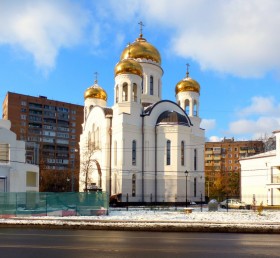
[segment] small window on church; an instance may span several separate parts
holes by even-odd
[[[199,115],[197,113],[197,102],[195,99],[193,109],[193,115],[195,116]]]
[[[135,83],[133,83],[133,101],[136,102],[137,102],[137,84]]]
[[[132,176],[132,196],[135,197],[136,195],[136,176],[134,173]]]
[[[133,140],[132,145],[132,165],[136,165],[136,142],[137,141]]]
[[[169,140],[167,140],[166,151],[166,165],[170,165],[171,163],[171,141]]]
[[[194,169],[196,172],[197,168],[197,149],[194,149]]]
[[[190,103],[188,99],[186,100],[185,101],[185,111],[189,116],[190,114]]]
[[[128,85],[129,84],[125,83],[123,85],[123,90],[122,94],[123,92],[122,97],[122,101],[128,101]]]
[[[0,163],[8,163],[9,161],[9,144],[2,143],[1,145],[0,143]]]
[[[150,95],[153,95],[154,93],[154,87],[153,76],[150,76]]]
[[[184,166],[184,160],[185,152],[184,145],[184,141],[181,141],[181,166]]]
[[[116,103],[120,102],[119,101],[119,87],[117,84],[116,89]]]

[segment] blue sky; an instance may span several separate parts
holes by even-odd
[[[164,73],[163,80],[163,99],[175,100],[174,90],[177,83],[186,76],[186,63],[190,63],[190,76],[201,84],[200,107],[200,115],[202,119],[202,127],[206,129],[206,137],[210,140],[218,140],[224,137],[233,137],[238,140],[247,139],[256,139],[271,135],[272,131],[280,129],[280,36],[279,32],[280,22],[280,0],[268,0],[264,2],[260,0],[210,0],[160,0],[156,1],[144,0],[83,0],[79,1],[69,0],[11,0],[0,0],[0,100],[3,101],[7,91],[36,96],[43,95],[51,99],[83,105],[83,92],[94,83],[94,73],[98,72],[98,82],[108,93],[108,107],[113,105],[114,68],[120,57],[121,52],[129,42],[133,42],[139,35],[139,20],[144,23],[143,31],[144,37],[158,49],[161,54]]]

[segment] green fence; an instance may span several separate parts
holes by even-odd
[[[20,217],[25,216],[84,216],[107,215],[108,213],[109,203],[108,194],[105,192],[75,193],[77,192],[57,193],[26,192],[22,193],[0,193],[0,217],[12,217],[16,216]]]

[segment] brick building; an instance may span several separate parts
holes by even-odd
[[[205,142],[205,157],[204,161],[205,167],[205,185],[206,183],[205,192],[206,196],[215,197],[223,195],[227,195],[236,197],[240,197],[240,166],[239,159],[260,153],[264,151],[264,145],[263,141],[235,141],[234,138],[230,139],[225,138],[219,142]]]
[[[8,92],[3,102],[3,119],[11,120],[11,131],[17,134],[17,139],[26,141],[26,162],[33,164],[38,164],[40,168],[40,191],[70,191],[78,189],[79,159],[79,140],[81,132],[81,125],[83,122],[83,106],[48,99],[47,97],[41,96],[37,97]]]

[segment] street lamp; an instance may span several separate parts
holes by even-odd
[[[187,193],[187,187],[188,183],[187,179],[188,175],[189,172],[187,170],[184,172],[186,176],[186,208],[187,206],[187,200],[188,202]]]

